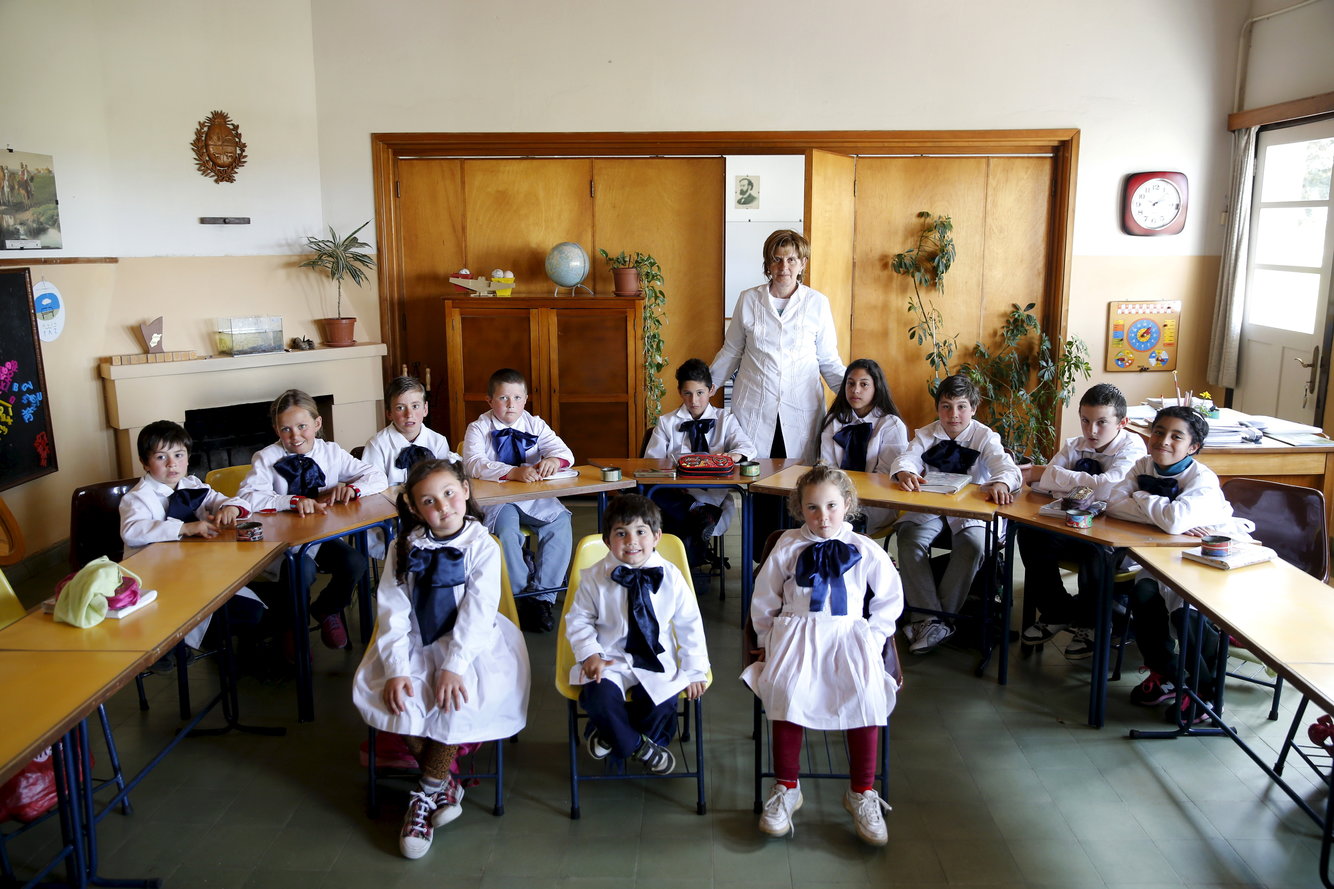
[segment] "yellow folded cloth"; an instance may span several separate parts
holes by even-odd
[[[53,614],[55,621],[68,623],[80,628],[87,628],[97,625],[105,619],[108,608],[108,600],[118,594],[126,577],[140,583],[140,577],[104,556],[93,560],[73,575],[58,592],[59,596]]]

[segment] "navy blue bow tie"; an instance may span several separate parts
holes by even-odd
[[[1101,463],[1097,460],[1091,457],[1081,457],[1072,467],[1074,471],[1094,475],[1102,475],[1105,471]]]
[[[419,461],[433,458],[433,452],[424,447],[413,444],[409,444],[399,451],[394,463],[395,468],[402,470],[409,470]]]
[[[524,465],[527,450],[537,442],[537,435],[525,432],[509,427],[501,429],[491,431],[492,439],[497,461],[513,466],[519,466]]]
[[[197,521],[197,510],[206,498],[209,492],[208,488],[178,488],[169,495],[166,507],[166,517],[179,520],[186,523]]]
[[[812,613],[822,611],[827,599],[832,615],[847,615],[847,593],[844,578],[845,573],[862,559],[861,554],[853,547],[841,540],[829,539],[812,544],[804,549],[798,556],[795,579],[800,586],[811,588],[812,592],[809,609]]]
[[[318,496],[325,483],[325,476],[318,464],[308,455],[290,454],[277,461],[274,467],[275,473],[286,481],[288,494],[312,498]]]
[[[843,455],[839,468],[852,471],[866,471],[867,457],[867,447],[870,440],[872,426],[868,423],[855,423],[843,427],[833,435],[833,439],[843,450]]]
[[[978,450],[964,446],[953,440],[944,440],[937,443],[923,453],[923,461],[932,468],[944,472],[963,474],[968,473],[980,455]]]
[[[408,569],[416,578],[413,590],[413,608],[424,644],[430,644],[453,629],[457,618],[458,600],[457,588],[464,584],[466,577],[463,551],[453,547],[432,548],[414,547],[408,553]]]
[[[654,672],[664,672],[664,667],[657,656],[665,650],[659,640],[659,625],[651,601],[651,594],[657,592],[665,575],[662,567],[631,568],[620,564],[611,573],[612,580],[626,588],[629,608],[629,627],[626,650],[631,655],[634,667]]]
[[[1178,480],[1174,478],[1162,478],[1149,474],[1138,474],[1138,480],[1139,490],[1160,496],[1164,496],[1173,502],[1180,493],[1180,486]]]
[[[690,420],[681,422],[678,428],[689,435],[691,451],[697,453],[707,453],[711,451],[707,436],[714,430],[716,424],[714,418],[703,418],[705,419]]]

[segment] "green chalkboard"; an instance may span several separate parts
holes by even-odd
[[[50,420],[49,401],[37,331],[30,274],[27,268],[0,270],[0,490],[4,490],[56,471],[58,467]]]

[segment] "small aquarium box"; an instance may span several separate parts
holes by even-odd
[[[284,347],[282,316],[249,316],[251,317],[216,318],[216,335],[217,349],[220,355],[236,356],[283,351]]]

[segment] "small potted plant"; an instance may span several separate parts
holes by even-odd
[[[608,263],[613,277],[613,292],[619,296],[638,296],[641,290],[642,282],[639,265],[645,257],[641,254],[630,255],[623,251],[616,256],[611,256],[604,248],[598,251]]]
[[[368,279],[367,270],[376,268],[375,258],[362,250],[371,246],[356,236],[369,224],[369,220],[347,236],[341,237],[330,227],[328,240],[311,236],[306,237],[306,246],[315,254],[299,265],[324,271],[337,285],[336,317],[315,319],[321,328],[325,345],[345,346],[354,344],[355,316],[344,317],[341,310],[342,281],[346,277],[359,286]]]

